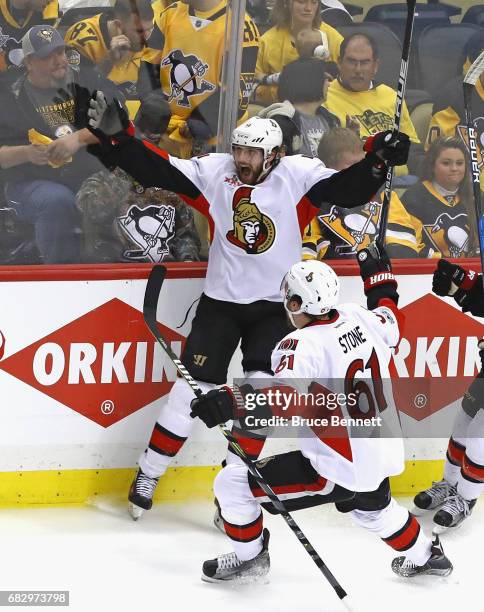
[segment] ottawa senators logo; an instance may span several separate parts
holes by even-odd
[[[340,256],[348,256],[353,255],[360,250],[367,247],[374,238],[376,234],[381,214],[381,204],[375,201],[373,201],[360,208],[348,210],[340,208],[336,206],[332,206],[328,214],[318,216],[318,220],[342,241],[344,244],[335,246],[335,251]]]
[[[226,236],[228,241],[244,250],[249,254],[259,254],[265,252],[273,245],[275,237],[275,226],[273,222],[268,216],[261,213],[256,205],[250,199],[252,188],[246,187],[242,187],[234,193],[232,208],[233,208],[233,229],[227,232]]]
[[[191,107],[190,96],[200,95],[207,91],[214,91],[215,85],[202,78],[210,66],[194,55],[189,55],[185,56],[180,49],[175,49],[168,54],[161,62],[161,66],[171,66],[170,71],[170,76],[171,90],[168,96],[168,102],[176,101],[176,104],[183,107]]]
[[[445,257],[449,257],[456,258],[465,257],[469,247],[469,231],[467,223],[468,219],[466,214],[459,214],[453,217],[447,213],[441,213],[435,220],[433,224],[423,225],[424,232],[428,243]]]

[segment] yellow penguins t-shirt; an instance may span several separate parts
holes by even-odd
[[[343,87],[339,80],[334,79],[328,89],[327,99],[323,106],[333,113],[340,119],[341,125],[346,126],[346,116],[350,115],[355,117],[359,123],[360,131],[360,137],[364,139],[373,134],[393,128],[393,124],[395,112],[396,91],[385,84],[380,84],[367,91],[359,92],[354,92]],[[408,135],[413,143],[419,144],[419,140],[409,114],[407,107],[404,101],[401,119],[400,131]],[[395,174],[400,175],[407,174],[408,170],[406,166],[396,166]]]
[[[10,0],[0,0],[0,72],[4,72],[10,67],[20,66],[23,56],[21,49],[21,39],[28,30],[35,25],[53,25],[58,17],[59,13],[58,0],[51,0],[46,6],[42,12],[30,10],[20,10],[13,7]]]

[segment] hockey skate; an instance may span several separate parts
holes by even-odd
[[[212,560],[205,561],[202,568],[202,580],[208,582],[221,582],[230,581],[240,583],[244,583],[253,582],[267,574],[270,568],[270,559],[268,549],[269,537],[270,535],[268,529],[263,529],[263,547],[260,553],[253,559],[246,561],[239,560],[234,552],[222,555]]]
[[[131,485],[128,497],[129,503],[128,509],[133,520],[138,520],[145,510],[150,510],[152,506],[152,500],[159,478],[151,478],[144,474],[140,468],[138,471]]]
[[[448,498],[456,493],[455,487],[444,480],[433,482],[431,487],[417,494],[414,499],[414,508],[410,511],[416,516],[420,516],[429,510],[434,510],[441,506]]]
[[[403,556],[394,559],[391,566],[393,571],[398,575],[402,577],[413,577],[419,575],[429,575],[448,576],[453,570],[452,562],[446,557],[438,536],[435,536],[431,549],[431,556],[425,564],[420,566],[415,564]]]
[[[221,514],[220,506],[217,499],[215,497],[214,502],[216,508],[213,519],[213,522],[215,526],[221,533],[226,534],[224,523]]]
[[[444,532],[451,528],[459,527],[465,519],[470,515],[477,500],[468,501],[456,492],[454,495],[448,498],[440,509],[434,516],[433,521],[434,521],[433,534],[439,534]]]

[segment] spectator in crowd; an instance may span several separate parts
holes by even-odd
[[[247,0],[246,8],[248,13],[251,17],[256,25],[260,34],[264,34],[271,26],[270,19],[270,14],[272,7],[270,4],[274,4],[272,0],[269,3],[265,0]]]
[[[456,136],[468,145],[467,129],[466,125],[462,85],[462,76],[458,76],[446,85],[436,100],[433,107],[433,114],[430,121],[426,142],[426,149],[428,149],[434,141],[444,136]],[[484,143],[484,74],[482,74],[473,89],[471,101],[474,116],[478,118],[476,122],[479,164],[481,168],[483,163]],[[470,38],[465,49],[465,58],[464,71],[466,71],[484,49],[484,29],[481,29]],[[481,190],[484,186],[484,173],[481,173]]]
[[[1,0],[0,5],[0,86],[4,87],[7,83],[16,80],[21,74],[20,69],[22,62],[21,40],[25,33],[34,25],[53,25],[59,15],[58,0]]]
[[[378,84],[375,80],[379,65],[379,54],[377,44],[371,36],[360,33],[355,33],[346,37],[341,45],[338,64],[340,73],[338,78],[331,82],[328,91],[327,99],[324,106],[338,117],[342,126],[347,126],[349,121],[356,120],[360,127],[360,138],[365,139],[371,135],[383,130],[392,129],[394,119],[396,94],[395,90],[385,84]],[[409,135],[410,139],[413,143],[409,162],[412,171],[416,171],[423,152],[417,135],[404,101],[401,122],[401,131]],[[401,166],[395,174],[407,174],[409,169],[405,166]]]
[[[75,23],[68,29],[65,35],[65,41],[69,47],[67,51],[71,63],[88,64],[96,66],[102,74],[114,82],[123,93],[126,100],[139,100],[136,87],[141,59],[148,52],[147,41],[153,29],[153,10],[149,0],[116,0],[112,12],[103,12]]]
[[[283,131],[283,141],[286,155],[302,154],[316,158],[319,143],[324,134],[334,127],[339,126],[339,119],[321,105],[327,97],[328,79],[325,62],[315,58],[299,59],[289,63],[282,69],[278,83],[278,95],[280,102],[269,106],[259,112],[260,116],[271,118],[277,121]]]
[[[108,97],[114,93],[112,83],[88,72],[82,74],[70,68],[65,53],[65,44],[58,31],[50,26],[33,26],[21,41],[27,75],[16,81],[12,88],[4,87],[0,93],[0,164],[6,184],[5,189],[6,200],[20,218],[34,225],[36,242],[44,263],[76,263],[79,258],[80,218],[75,203],[75,193],[83,179],[100,168],[100,164],[85,149],[90,132],[85,128],[90,98],[94,90],[100,88],[107,92]]]
[[[298,32],[311,28],[316,29],[320,40],[318,54],[323,59],[336,62],[343,37],[332,27],[321,21],[319,0],[277,0],[271,15],[274,26],[261,37],[256,69],[256,79],[262,83],[255,92],[255,100],[266,105],[277,101],[277,82],[278,76],[284,66],[299,57],[295,42]]]
[[[172,116],[168,131],[172,145],[169,152],[186,158],[216,144],[220,95],[220,81],[222,70],[227,9],[225,0],[188,0],[176,3],[164,11],[160,0],[156,0],[153,6],[155,17],[155,27],[149,42],[151,48],[157,52],[142,60],[138,85],[139,94],[142,99],[155,88],[161,88],[170,105]],[[252,19],[246,14],[243,43],[238,116],[239,122],[247,119],[247,108],[252,87],[259,42],[258,31]]]
[[[86,179],[78,192],[76,202],[83,214],[86,259],[95,262],[122,262],[130,261],[156,263],[163,261],[199,261],[200,241],[194,224],[193,211],[177,195],[159,188],[145,188],[118,167],[111,171],[103,170]],[[159,90],[147,96],[143,101],[135,121],[138,137],[157,145],[167,128],[171,114],[169,105]]]
[[[457,258],[475,255],[477,245],[474,219],[472,190],[466,145],[459,137],[444,137],[434,142],[425,156],[421,181],[409,188],[401,198],[403,204],[410,218],[411,224],[407,231],[412,232],[416,239],[419,257],[448,257]]]
[[[375,238],[381,216],[381,204],[383,200],[383,193],[379,193],[374,199],[360,208],[346,209],[328,204],[327,211],[319,214],[306,229],[303,238],[303,259],[337,259],[355,255],[360,250],[368,246]],[[318,156],[327,167],[342,170],[361,160],[364,156],[363,143],[352,129],[339,127],[332,130],[321,139],[318,149]],[[386,248],[391,257],[416,256],[416,238],[406,228],[410,223],[409,217],[402,205],[396,193],[392,192],[386,236]]]

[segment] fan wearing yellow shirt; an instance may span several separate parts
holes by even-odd
[[[65,41],[69,47],[67,53],[71,66],[88,63],[96,66],[102,74],[117,85],[127,100],[134,100],[138,98],[136,86],[141,58],[148,50],[146,45],[153,28],[153,10],[149,0],[116,0],[112,13],[101,13],[80,21],[72,25],[65,34]]]
[[[21,39],[33,25],[53,25],[59,15],[58,0],[0,0],[0,82],[5,83],[7,79],[11,81],[19,77],[17,69],[21,64],[23,56],[21,49]]]
[[[376,42],[371,36],[360,33],[354,33],[344,39],[341,45],[338,65],[340,73],[339,78],[334,80],[329,86],[327,98],[324,106],[339,118],[342,125],[347,125],[349,120],[356,120],[360,127],[360,137],[364,139],[377,132],[393,128],[395,109],[396,91],[385,84],[378,84],[375,80],[379,65],[379,54]],[[400,130],[409,136],[412,143],[412,158],[410,162],[412,172],[417,163],[417,159],[423,155],[423,150],[411,120],[405,101],[403,105]],[[407,166],[401,166],[396,175],[408,174]]]
[[[271,19],[275,25],[261,36],[256,68],[256,79],[263,83],[256,89],[256,101],[263,104],[269,104],[277,102],[277,76],[285,65],[298,59],[299,55],[296,46],[296,38],[300,31],[310,28],[319,30],[321,34],[321,43],[318,47],[317,56],[327,61],[337,62],[340,45],[343,39],[339,32],[321,20],[319,0],[277,0],[271,14]]]
[[[193,151],[193,147],[212,147],[216,142],[220,96],[220,83],[224,50],[227,4],[227,0],[186,0],[174,3],[164,10],[161,0],[157,0],[153,5],[155,16],[155,28],[149,42],[151,48],[158,51],[142,61],[138,86],[139,95],[142,99],[154,89],[161,88],[169,102],[172,116],[168,130],[171,142],[163,144],[172,153],[182,157],[188,157],[201,151]],[[243,38],[239,97],[238,122],[244,121],[247,117],[247,108],[252,87],[259,42],[258,31],[250,16],[246,14]]]
[[[375,240],[381,216],[383,194],[381,192],[370,201],[361,207],[347,209],[330,204],[316,216],[306,228],[303,237],[302,259],[337,259],[351,257]],[[328,167],[340,171],[361,160],[364,156],[363,143],[353,130],[347,128],[335,127],[322,137],[318,149],[318,157]],[[392,191],[385,247],[390,257],[394,258],[405,257],[418,257],[417,242],[410,216],[403,206],[396,193]]]

